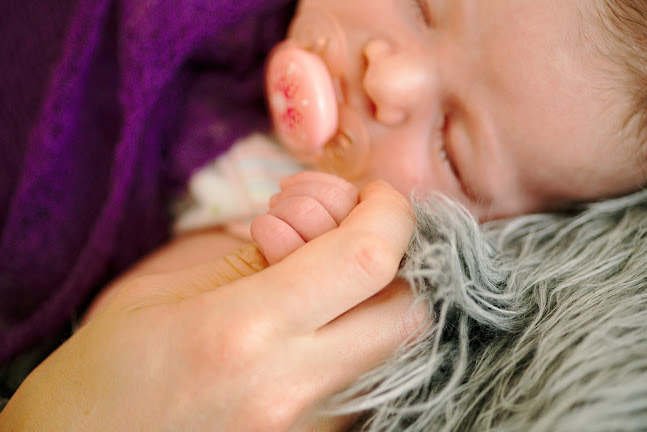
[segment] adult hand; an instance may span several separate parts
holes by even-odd
[[[20,431],[25,430],[179,430],[284,431],[300,423],[312,407],[382,362],[424,320],[424,311],[411,313],[412,298],[403,282],[391,282],[415,225],[408,201],[382,182],[368,184],[360,193],[360,203],[338,228],[310,242],[271,268],[217,288],[218,262],[172,273],[151,275],[127,280],[110,302],[97,315],[45,361],[24,382],[0,416],[0,430]]]

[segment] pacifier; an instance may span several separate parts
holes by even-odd
[[[365,167],[369,152],[369,135],[360,116],[354,111],[341,105],[339,112],[340,126],[333,138],[326,143],[322,156],[316,161],[319,168],[325,171],[336,174],[349,180],[352,180],[360,175]]]
[[[338,107],[334,86],[325,64],[318,56],[299,47],[295,42],[289,40],[279,45],[271,54],[266,73],[267,100],[275,129],[286,148],[295,155],[307,158],[320,155],[324,146],[335,134],[338,127]]]
[[[362,120],[358,114],[345,105],[340,87],[340,82],[346,68],[347,57],[346,38],[344,31],[333,16],[317,8],[309,8],[298,13],[290,28],[288,39],[277,46],[270,54],[266,72],[266,85],[268,105],[276,133],[286,149],[301,161],[349,179],[361,174],[368,156],[369,138]]]

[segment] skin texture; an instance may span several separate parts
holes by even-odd
[[[549,209],[575,201],[591,200],[636,190],[647,178],[633,140],[621,133],[621,118],[630,101],[611,80],[622,73],[612,61],[601,57],[593,44],[601,30],[585,24],[594,11],[590,0],[496,0],[485,2],[466,0],[351,0],[301,0],[288,37],[305,49],[316,52],[326,64],[336,85],[340,112],[352,112],[353,125],[341,116],[339,130],[355,132],[352,148],[345,153],[351,165],[362,168],[350,175],[338,170],[359,186],[376,177],[387,180],[406,196],[414,189],[419,195],[432,190],[441,191],[461,201],[481,220]],[[326,148],[318,159],[320,168],[330,169]],[[304,162],[318,156],[294,152]],[[368,140],[357,139],[358,130],[365,132]]]
[[[223,261],[211,261],[175,272],[134,274],[123,279],[115,296],[83,327],[46,360],[24,382],[0,416],[0,430],[169,430],[214,430],[235,431],[332,430],[343,427],[345,419],[329,425],[317,424],[310,411],[318,402],[355,380],[360,374],[378,365],[425,320],[424,311],[412,310],[410,293],[401,281],[391,282],[414,227],[413,215],[408,201],[385,183],[369,183],[359,194],[359,203],[338,227],[310,242],[268,269],[219,287]],[[165,254],[174,254],[172,246],[145,265],[149,270],[163,265]],[[190,249],[191,241],[182,238],[181,244]]]

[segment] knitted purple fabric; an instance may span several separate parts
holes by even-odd
[[[283,36],[292,7],[289,0],[42,0],[3,0],[0,9],[0,109],[3,118],[0,139],[0,365],[31,345],[59,330],[103,283],[163,242],[168,236],[169,202],[195,168],[226,149],[234,140],[254,130],[267,128],[262,92],[262,72],[265,54]]]

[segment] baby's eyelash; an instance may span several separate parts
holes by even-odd
[[[410,0],[410,3],[416,12],[419,19],[425,23],[425,25],[431,27],[432,23],[428,7],[425,0]]]
[[[440,137],[441,142],[440,153],[442,160],[446,162],[452,166],[447,150],[448,141],[447,143],[448,136],[449,116],[444,112],[442,116],[442,120],[438,127],[438,133]]]
[[[451,114],[446,113],[443,114],[442,123],[440,127],[439,133],[441,137],[441,141],[440,156],[442,160],[446,163],[454,176],[458,182],[462,186],[461,176],[456,165],[451,153],[451,147],[450,147],[448,151],[448,146],[452,145],[449,141],[449,129],[451,126]]]

